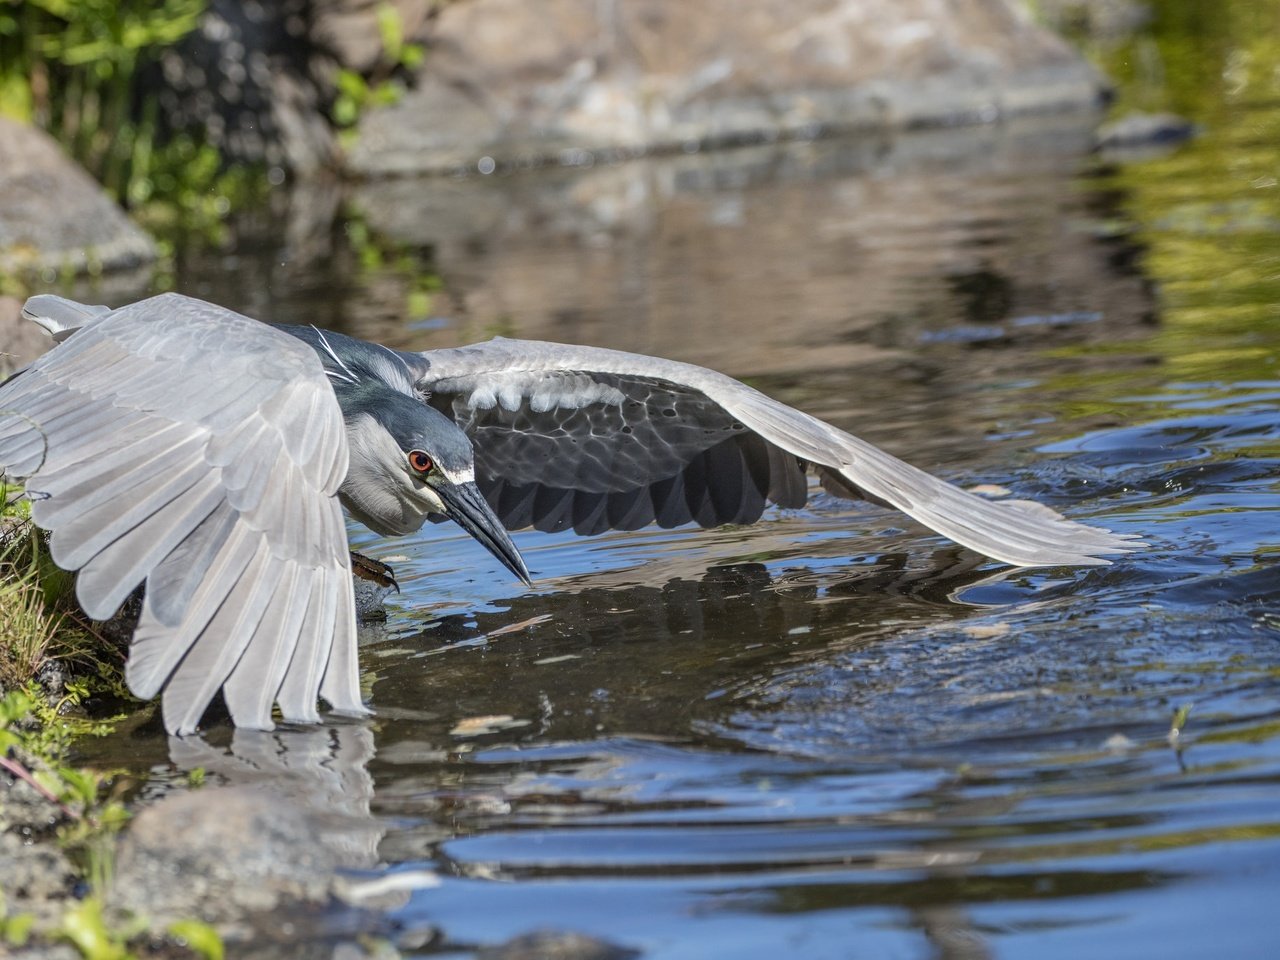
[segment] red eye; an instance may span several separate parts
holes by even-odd
[[[411,468],[416,472],[422,474],[428,474],[434,467],[433,462],[428,455],[419,450],[414,450],[409,453],[408,457]]]

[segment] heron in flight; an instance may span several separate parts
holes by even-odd
[[[191,733],[220,689],[235,725],[270,729],[274,704],[287,721],[318,722],[318,697],[339,713],[365,713],[359,690],[351,562],[342,510],[382,535],[410,535],[428,519],[456,521],[527,585],[529,574],[507,531],[529,527],[592,534],[610,530],[755,522],[770,502],[795,509],[806,502],[810,469],[831,494],[893,506],[934,530],[989,557],[1017,566],[1100,564],[1135,547],[1134,540],[1071,521],[1036,503],[985,500],[946,483],[849,434],[716,372],[693,365],[605,349],[503,339],[457,348],[408,353],[309,327],[272,326],[185,295],[165,294],[113,310],[42,294],[29,299],[22,312],[53,335],[58,345],[0,386],[0,471],[27,484],[34,523],[49,531],[52,560],[77,574],[77,598],[89,617],[106,620],[144,582],[144,600],[125,669],[129,688],[143,700],[162,694],[163,724],[173,734]]]

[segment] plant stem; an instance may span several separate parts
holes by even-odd
[[[63,813],[73,819],[79,819],[78,815],[49,790],[37,782],[31,774],[19,763],[6,757],[0,756],[0,767],[6,770],[14,776],[24,781],[50,802],[58,806]]]

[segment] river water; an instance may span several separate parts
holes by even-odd
[[[430,955],[457,956],[535,929],[578,930],[659,958],[895,957],[1280,956],[1280,929],[1270,911],[1280,885],[1280,470],[1280,206],[1275,187],[1275,106],[1245,102],[1190,144],[1161,155],[1113,158],[1088,153],[1092,117],[773,147],[482,177],[307,188],[242,219],[230,246],[194,247],[178,256],[176,287],[276,321],[313,322],[419,350],[501,334],[620,347],[713,365],[963,485],[993,484],[1145,540],[1150,546],[1106,568],[1013,571],[959,549],[893,513],[816,494],[804,510],[770,512],[754,527],[603,535],[516,534],[535,581],[525,590],[451,524],[391,543],[352,527],[357,548],[393,563],[403,589],[361,650],[373,721],[179,743],[144,725],[131,737],[129,762],[141,780],[162,785],[198,765],[220,782],[286,775],[378,828],[366,851],[372,874],[435,875],[390,915],[400,925],[442,932]],[[1224,137],[1237,160],[1219,170]]]

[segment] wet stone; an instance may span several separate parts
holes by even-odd
[[[4,379],[48,349],[51,343],[50,339],[38,326],[23,319],[21,315],[22,300],[9,296],[0,296],[0,380]]]
[[[51,832],[58,818],[57,809],[25,783],[0,771],[0,891],[3,895],[5,912],[10,916],[31,915],[36,929],[48,929],[55,926],[76,891],[78,876],[71,863],[47,834]],[[76,953],[61,946],[33,946],[11,954],[22,959],[76,957]],[[11,956],[0,945],[0,956]]]
[[[309,810],[277,792],[260,787],[213,787],[171,795],[141,812],[131,824],[117,852],[117,867],[107,902],[116,911],[149,917],[154,926],[193,917],[215,926],[228,942],[238,944],[236,955],[247,956],[246,950],[267,950],[252,956],[330,956],[339,943],[348,943],[364,933],[380,933],[384,921],[340,901],[341,884],[336,872],[346,861]]]
[[[1188,120],[1175,114],[1132,112],[1105,124],[1096,132],[1095,147],[1100,150],[1180,143],[1192,138],[1196,132],[1196,126]]]
[[[135,267],[155,260],[155,250],[151,239],[127,217],[92,178],[66,157],[55,141],[41,131],[0,116],[0,273],[53,270],[79,273]]]
[[[922,0],[756,0],[745,6],[738,0],[650,0],[605,4],[590,0],[550,0],[534,5],[515,0],[472,0],[445,6],[423,31],[428,54],[410,89],[398,103],[364,114],[348,164],[363,175],[478,169],[483,173],[529,161],[577,162],[571,158],[632,156],[644,152],[811,137],[835,130],[899,129],[926,125],[991,122],[1018,114],[1096,106],[1103,88],[1101,78],[1060,39],[1038,26],[1012,0],[980,0],[943,4]]]
[[[641,956],[639,951],[582,934],[569,932],[540,931],[520,936],[495,946],[483,948],[476,953],[477,960],[627,960]]]

